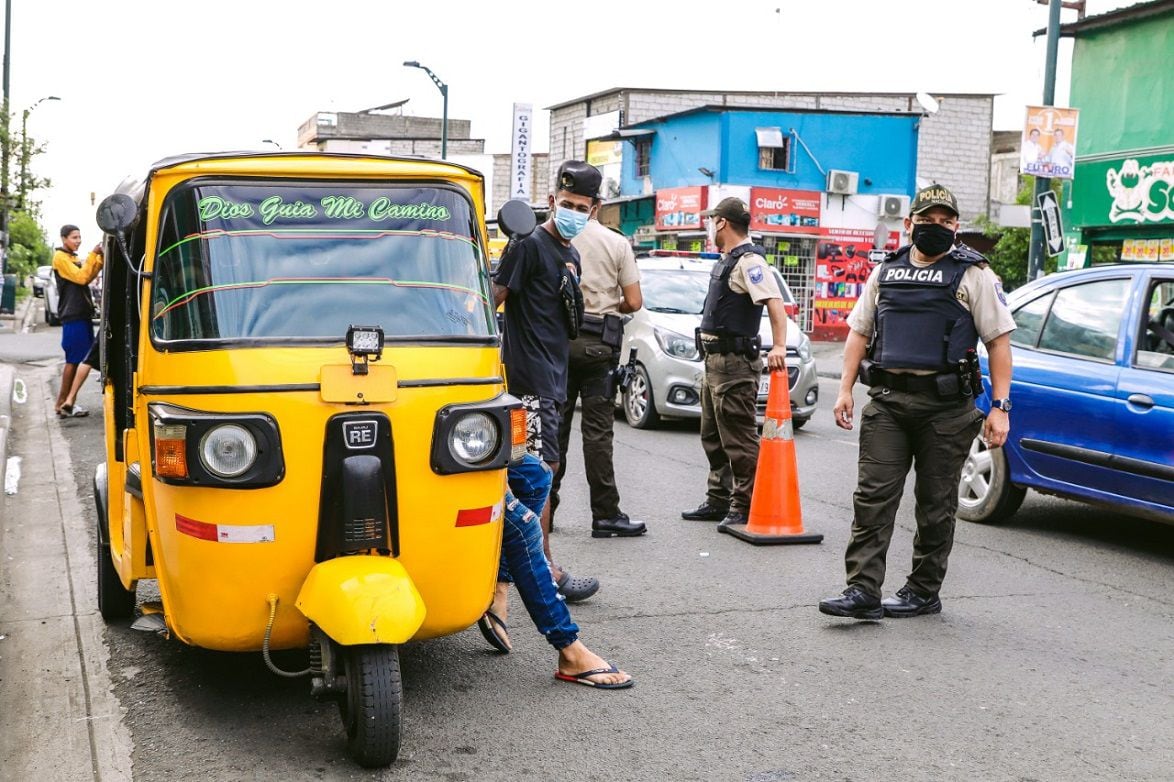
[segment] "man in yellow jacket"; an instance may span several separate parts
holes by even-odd
[[[89,284],[103,268],[102,244],[97,244],[84,263],[79,262],[77,252],[81,244],[81,235],[78,226],[66,224],[61,229],[62,246],[57,249],[52,260],[53,276],[58,289],[59,313],[62,324],[62,347],[65,354],[65,363],[55,410],[59,418],[84,416],[89,412],[74,402],[76,392],[88,375],[94,358],[87,359],[94,345],[94,332],[92,322],[94,307]]]

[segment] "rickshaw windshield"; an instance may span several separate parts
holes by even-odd
[[[292,342],[341,340],[350,324],[382,327],[387,340],[488,339],[494,334],[488,282],[471,203],[462,191],[444,186],[337,183],[197,182],[171,192],[164,206],[151,295],[151,335],[156,342],[176,343],[168,349],[202,349],[209,342]]]

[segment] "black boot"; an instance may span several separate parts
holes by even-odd
[[[614,518],[594,520],[592,524],[592,537],[597,538],[622,537],[634,537],[642,535],[647,531],[646,526],[643,522],[637,521],[633,522],[626,514],[620,512]]]
[[[718,505],[707,500],[694,510],[681,512],[681,518],[685,520],[708,521],[719,521],[723,520],[729,511],[728,505]]]
[[[874,620],[881,619],[884,614],[880,598],[869,595],[858,586],[850,586],[838,597],[825,599],[820,601],[818,607],[821,613],[835,616],[866,620]]]

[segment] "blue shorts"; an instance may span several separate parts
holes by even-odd
[[[61,346],[65,354],[65,362],[69,364],[78,365],[84,362],[94,342],[94,334],[92,322],[88,319],[67,321],[63,324],[62,331]]]

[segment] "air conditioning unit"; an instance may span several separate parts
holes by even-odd
[[[829,170],[827,174],[827,192],[834,194],[849,195],[857,194],[859,173],[839,170]]]
[[[887,219],[898,219],[907,216],[910,202],[909,196],[900,195],[882,194],[879,196],[878,209],[878,216]]]

